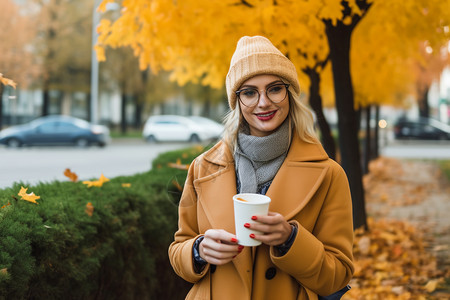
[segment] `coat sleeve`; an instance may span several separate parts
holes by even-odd
[[[209,269],[209,265],[208,263],[201,273],[196,273],[194,269],[193,253],[192,248],[195,241],[198,237],[200,237],[197,220],[197,197],[193,182],[195,177],[194,174],[196,159],[189,168],[187,177],[179,205],[179,212],[178,231],[175,233],[174,240],[169,247],[168,253],[171,264],[175,272],[186,281],[193,283],[198,281],[205,276]]]
[[[343,288],[350,280],[354,272],[352,251],[353,239],[352,202],[347,178],[342,168],[336,164],[331,165],[332,174],[331,181],[312,233],[301,225],[301,220],[297,222],[298,232],[294,242],[289,251],[283,256],[277,256],[272,246],[271,250],[271,260],[279,268],[292,276],[302,285],[320,295],[327,296]]]

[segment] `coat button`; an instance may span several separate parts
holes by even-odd
[[[266,279],[269,280],[273,279],[275,277],[276,273],[276,269],[273,267],[269,267],[271,268],[268,268],[265,274]]]
[[[216,270],[216,268],[217,266],[213,264],[210,265],[210,271],[212,275]]]

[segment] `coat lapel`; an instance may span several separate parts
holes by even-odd
[[[328,169],[325,165],[317,163],[317,161],[326,160],[328,157],[320,144],[313,144],[304,142],[295,135],[287,157],[277,173],[267,193],[272,200],[269,210],[282,214],[287,221],[297,214],[311,199],[321,184]]]

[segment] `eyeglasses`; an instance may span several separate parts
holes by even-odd
[[[277,83],[266,88],[265,92],[266,96],[272,103],[276,104],[282,102],[286,98],[288,89],[290,84],[281,83]],[[238,98],[242,104],[248,107],[253,107],[257,105],[260,99],[260,91],[255,88],[245,88],[235,92]]]

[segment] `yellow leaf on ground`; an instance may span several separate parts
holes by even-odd
[[[2,206],[1,209],[5,208],[6,207],[11,205],[11,204],[9,201],[8,203]]]
[[[9,272],[7,272],[7,268],[2,268],[4,269],[0,269],[0,273],[2,274],[6,274],[5,275]]]
[[[424,288],[426,289],[428,293],[431,293],[435,291],[438,286],[439,282],[439,280],[437,279],[433,279],[429,281],[428,281]]]
[[[122,187],[126,187],[127,188],[131,187],[131,183],[122,183]]]
[[[91,187],[95,186],[96,187],[100,187],[106,182],[111,181],[102,174],[98,180],[94,181],[83,181],[82,183],[87,185],[87,187]]]
[[[86,204],[86,208],[85,210],[86,214],[88,214],[91,218],[92,216],[94,211],[94,207],[91,202],[89,202]]]
[[[37,204],[39,204],[35,201],[38,199],[40,199],[40,196],[35,195],[34,192],[27,194],[26,192],[28,188],[21,187],[21,189],[18,194],[18,195],[22,197],[22,201],[23,200]]]
[[[77,182],[78,181],[78,177],[76,173],[72,172],[71,171],[68,167],[66,170],[65,168],[64,175],[67,177],[73,182]]]

